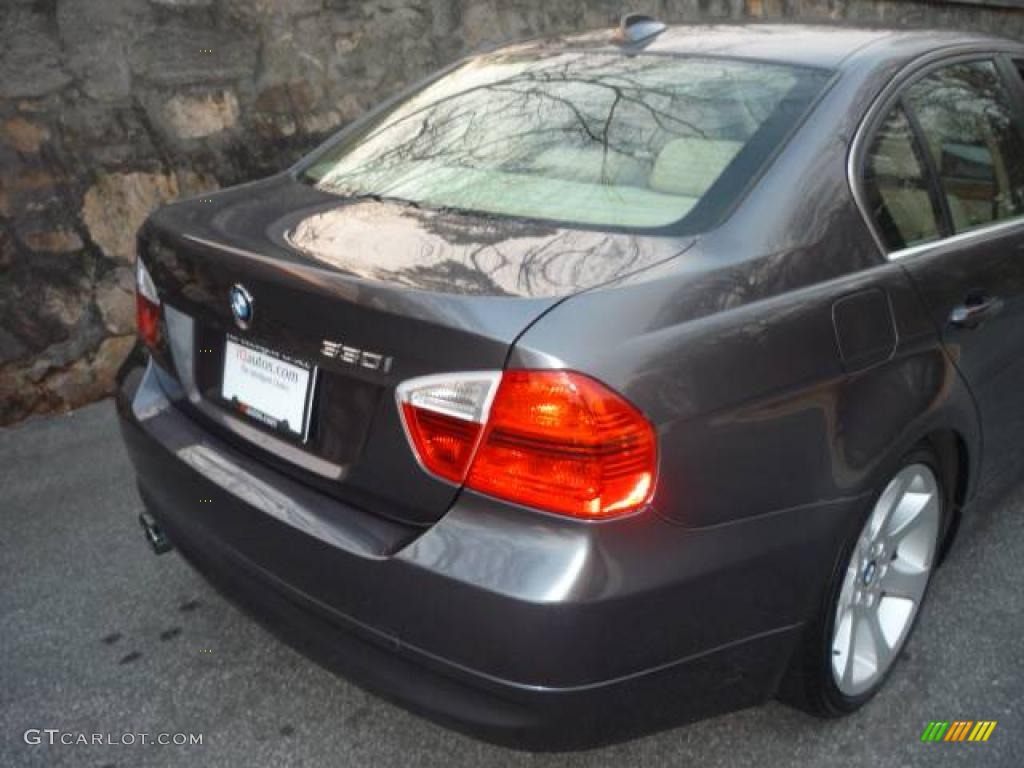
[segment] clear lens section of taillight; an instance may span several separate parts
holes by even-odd
[[[160,301],[155,284],[145,265],[141,259],[136,259],[136,314],[138,335],[145,345],[151,348],[156,348],[160,340]]]
[[[475,372],[423,377],[406,381],[398,386],[397,395],[401,415],[407,435],[421,464],[430,472],[454,483],[462,483],[478,443],[487,414],[501,376],[500,372]]]
[[[655,431],[645,417],[624,398],[590,377],[570,371],[512,371],[496,374],[461,374],[408,381],[399,388],[399,399],[407,432],[417,456],[428,471],[477,491],[531,507],[587,519],[605,518],[630,513],[648,502],[653,492],[657,458]]]

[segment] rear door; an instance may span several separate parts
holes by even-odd
[[[872,203],[878,227],[891,250],[890,258],[899,259],[911,277],[942,336],[949,355],[967,381],[978,404],[984,440],[984,484],[1004,485],[1024,467],[1024,137],[1018,99],[1019,77],[996,57],[976,56],[944,62],[925,70],[904,87],[889,117],[876,134],[865,162],[865,190]],[[896,148],[883,137],[899,122],[905,132],[896,162],[891,156]]]

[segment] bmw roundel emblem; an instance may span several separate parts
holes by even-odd
[[[248,329],[252,322],[254,311],[254,301],[251,295],[243,285],[239,284],[235,284],[230,290],[229,295],[231,310],[237,325],[242,329]]]

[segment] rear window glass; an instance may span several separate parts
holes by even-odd
[[[798,120],[830,74],[807,68],[728,59],[570,52],[496,53],[475,59],[448,74],[390,110],[355,135],[327,148],[307,162],[301,177],[327,191],[346,196],[373,195],[398,198],[426,206],[590,225],[644,229],[665,227],[684,219],[703,205],[703,221],[733,201]]]

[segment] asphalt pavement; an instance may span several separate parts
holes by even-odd
[[[977,511],[937,576],[916,633],[886,689],[863,711],[842,720],[822,721],[774,703],[600,750],[566,755],[532,755],[489,746],[431,724],[354,687],[290,650],[220,597],[174,553],[156,558],[145,544],[136,518],[141,506],[109,401],[63,416],[39,418],[0,432],[0,766],[425,766],[757,766],[1024,766],[1024,486]],[[929,720],[997,720],[987,743],[921,743],[920,737]],[[126,744],[59,744],[60,734],[109,734],[113,741],[144,732],[150,741],[160,734],[202,734],[201,745]],[[52,746],[44,729],[58,729]]]

